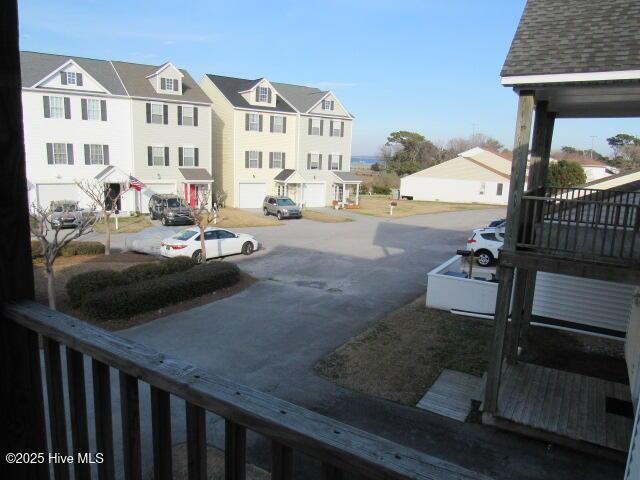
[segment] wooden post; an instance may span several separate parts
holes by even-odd
[[[528,158],[534,98],[533,92],[519,92],[519,100],[509,194],[503,250],[514,253],[521,219],[520,214]],[[490,353],[489,368],[485,390],[484,411],[488,413],[496,413],[498,406],[498,397],[507,326],[509,314],[514,276],[514,268],[509,265],[500,264],[498,268],[499,283],[496,302],[494,325],[493,347]]]
[[[34,293],[30,241],[21,97],[21,83],[18,38],[18,13],[17,0],[6,0],[0,9],[0,129],[0,203],[3,213],[0,217],[0,229],[12,235],[6,235],[0,249],[0,312],[4,312],[4,304],[15,301],[33,299]],[[0,414],[0,445],[3,452],[47,452],[39,347],[37,334],[16,324],[0,313],[0,361],[3,367],[0,371],[0,396],[4,404]],[[2,458],[3,478],[20,479],[32,479],[49,478],[49,464],[9,464]]]
[[[515,274],[515,280],[513,298],[513,304],[511,310],[511,320],[508,324],[506,355],[508,364],[515,364],[517,361],[521,324],[522,324],[523,310],[527,290],[531,286],[527,283],[529,271],[518,268]]]

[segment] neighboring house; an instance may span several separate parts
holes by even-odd
[[[210,111],[211,102],[186,71],[178,69],[170,63],[157,66],[30,52],[21,52],[23,116],[27,174],[30,186],[29,201],[47,208],[53,200],[77,200],[85,207],[89,202],[74,183],[83,180],[96,180],[115,191],[134,177],[146,185],[140,192],[133,190],[124,195],[118,208],[125,211],[146,211],[149,197],[154,193],[175,193],[179,190],[193,199],[198,188],[210,188],[212,181]]]
[[[350,173],[352,122],[353,118],[332,92],[307,87],[271,82],[266,79],[249,80],[208,74],[200,84],[213,103],[213,160],[218,189],[225,194],[227,205],[243,208],[260,208],[266,194],[286,195],[308,207],[317,207],[345,201],[350,193],[357,193],[361,181]]]
[[[406,176],[401,179],[400,193],[402,197],[416,200],[464,203],[477,203],[506,205],[508,201],[508,195],[510,179],[511,162],[503,157],[478,147],[460,153],[457,157],[413,174]]]
[[[636,171],[624,173],[620,173],[602,178],[586,183],[583,187],[588,189],[601,190],[622,190],[626,192],[640,191],[640,170],[636,170]]]

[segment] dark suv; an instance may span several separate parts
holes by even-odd
[[[288,197],[272,196],[266,196],[263,202],[263,212],[265,216],[270,215],[275,215],[280,221],[284,218],[302,218],[302,211],[300,207]]]
[[[180,224],[185,225],[191,225],[195,223],[191,210],[184,202],[181,198],[175,195],[167,194],[154,194],[149,201],[149,210],[152,220],[159,219],[163,225],[176,225]]]

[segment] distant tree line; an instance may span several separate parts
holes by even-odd
[[[453,138],[443,145],[439,145],[427,139],[421,134],[410,131],[396,131],[389,135],[386,142],[380,149],[381,163],[372,165],[372,170],[391,172],[399,176],[407,175],[438,164],[455,157],[460,153],[475,147],[479,147],[510,158],[511,153],[496,139],[481,133],[477,133],[467,138]]]

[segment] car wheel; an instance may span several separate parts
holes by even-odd
[[[266,216],[270,215],[269,214],[268,210],[266,209],[268,208],[263,208],[263,214]]]
[[[161,223],[163,226],[167,226],[167,220],[165,216],[162,216],[161,219]]]
[[[280,220],[282,220],[283,216],[282,218],[282,213],[279,211],[278,210],[276,217],[277,215],[277,219]]]
[[[242,253],[245,255],[251,255],[254,251],[254,247],[253,243],[249,242],[247,242],[243,245],[242,249]]]
[[[201,250],[197,250],[192,254],[192,258],[197,264],[201,264],[202,262],[202,252]]]
[[[488,251],[484,250],[477,253],[477,255],[476,260],[478,265],[485,267],[491,265],[491,264],[494,260],[494,259],[493,255]]]

